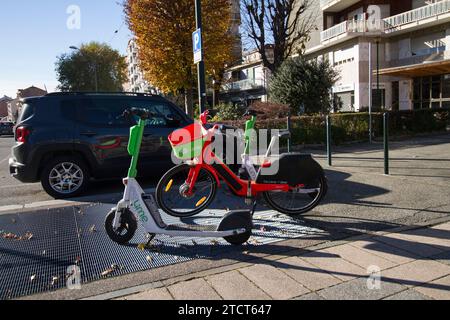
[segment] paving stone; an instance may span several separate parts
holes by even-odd
[[[412,289],[409,289],[393,295],[384,299],[385,300],[432,300],[431,298],[423,294]]]
[[[344,281],[348,281],[358,277],[365,276],[366,274],[366,270],[356,265],[346,261],[337,256],[323,250],[321,251],[309,253],[305,255],[300,256],[300,258],[311,264],[312,264],[340,279]]]
[[[338,284],[338,283],[342,282],[341,280],[324,271],[317,267],[297,257],[292,257],[277,261],[275,265],[278,269],[284,272],[296,281],[300,283],[310,290],[314,291]]]
[[[379,241],[387,244],[413,253],[422,257],[428,257],[439,254],[443,251],[433,246],[418,242],[411,236],[407,236],[400,234],[389,234],[384,236],[380,236],[373,238],[375,241]]]
[[[206,278],[207,282],[218,292],[221,297],[227,300],[267,300],[271,298],[260,289],[257,287],[249,280],[237,271],[231,271],[226,273],[210,276]]]
[[[292,300],[324,300],[323,298],[316,293],[312,292],[312,293],[307,294],[296,298]]]
[[[162,287],[164,288],[159,288],[153,289],[137,294],[128,296],[120,299],[121,300],[173,300],[173,299],[169,292],[166,288]]]
[[[242,274],[252,281],[255,285],[262,289],[274,299],[281,300],[287,300],[310,292],[307,288],[295,281],[284,273],[269,265],[260,264],[239,270]]]
[[[424,284],[418,287],[416,287],[413,289],[428,296],[434,299],[441,300],[450,300],[450,276],[447,276],[442,278],[435,280],[430,283]]]
[[[436,248],[442,251],[450,251],[450,232],[446,230],[443,230],[435,228],[430,228],[418,229],[405,232],[398,235],[400,237],[407,240],[418,243],[426,244]]]
[[[416,286],[423,283],[426,283],[447,275],[450,274],[450,266],[445,265],[432,260],[417,260],[410,263],[399,266],[382,272],[382,278],[388,278],[392,280],[405,285],[406,286]]]
[[[446,231],[450,231],[450,222],[449,222],[435,226],[432,227],[432,229],[434,229]]]
[[[382,270],[390,268],[399,265],[395,263],[378,256],[371,253],[355,247],[351,246],[347,244],[330,248],[323,251],[338,255],[344,259],[363,268],[367,270],[371,266],[376,266]]]
[[[438,262],[445,264],[450,265],[450,251],[446,251],[446,252],[441,253],[437,255],[431,257],[432,259],[437,261]]]
[[[188,281],[184,281],[170,286],[168,289],[172,295],[176,300],[220,300],[220,297],[214,290],[203,278]]]
[[[366,240],[362,241],[357,241],[349,244],[350,245],[381,257],[385,259],[393,262],[397,264],[403,264],[411,262],[419,258],[420,257],[408,251],[405,251],[395,247],[385,244],[385,243],[372,240]]]
[[[378,300],[404,290],[407,288],[396,283],[381,281],[380,285],[380,289],[369,289],[367,281],[367,276],[362,278],[358,278],[348,282],[339,284],[339,285],[333,287],[327,288],[317,292],[319,295],[327,300]]]

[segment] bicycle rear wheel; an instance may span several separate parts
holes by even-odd
[[[282,213],[292,216],[296,216],[310,211],[319,204],[325,195],[328,187],[326,177],[322,175],[313,182],[306,186],[294,188],[288,192],[267,192],[263,194],[263,196],[267,204],[275,210]]]
[[[214,199],[217,191],[217,184],[213,175],[207,169],[201,169],[192,194],[186,195],[189,187],[186,183],[191,167],[185,164],[182,164],[168,171],[162,178],[157,186],[156,193],[157,202],[160,208],[169,215],[177,217],[189,217],[198,214],[207,208]]]

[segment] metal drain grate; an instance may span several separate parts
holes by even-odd
[[[156,237],[153,248],[142,251],[138,249],[138,245],[147,241],[141,226],[129,246],[119,246],[108,238],[103,228],[103,222],[106,215],[114,204],[98,204],[80,207],[71,207],[59,209],[45,210],[29,213],[0,216],[0,232],[11,233],[21,236],[30,231],[33,236],[30,240],[17,240],[0,238],[0,299],[9,299],[65,287],[66,269],[72,265],[78,265],[81,270],[83,283],[101,279],[103,273],[114,265],[114,269],[107,276],[118,276],[129,273],[152,269],[198,258],[216,257],[224,252],[236,249],[221,239],[189,238],[161,236]],[[269,211],[255,212],[255,226],[254,235],[247,245],[258,245],[324,233],[319,230],[303,226],[286,216]],[[214,209],[199,216],[182,220],[186,223],[213,225],[217,224],[226,211]],[[180,223],[179,219],[162,215],[167,224]]]

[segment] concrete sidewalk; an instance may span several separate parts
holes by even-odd
[[[342,242],[328,244],[326,248],[317,249],[311,248],[295,253],[271,256],[248,263],[235,264],[226,268],[217,268],[200,273],[155,283],[152,289],[116,298],[128,300],[209,300],[276,299],[323,300],[362,299],[377,300],[382,299],[409,300],[450,299],[450,223],[444,223],[437,226],[386,233],[381,232],[369,237],[361,237]]]

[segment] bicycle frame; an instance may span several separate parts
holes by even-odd
[[[187,164],[191,166],[186,182],[187,185],[189,185],[188,194],[193,194],[197,179],[202,169],[208,170],[214,177],[219,187],[221,178],[236,195],[242,197],[256,197],[258,194],[271,191],[287,192],[293,188],[286,184],[261,184],[251,180],[244,180],[240,178],[224,163],[217,157],[211,149],[211,139],[207,139],[203,148],[201,156],[191,161],[187,161]],[[213,129],[208,130],[211,137],[217,128],[216,125]],[[264,166],[270,166],[270,162],[262,165]],[[247,147],[250,140],[246,138]],[[270,145],[273,145],[273,139],[277,139],[274,136]],[[248,156],[247,148],[244,156]],[[270,154],[270,146],[267,154]],[[253,121],[256,119],[253,116]]]

